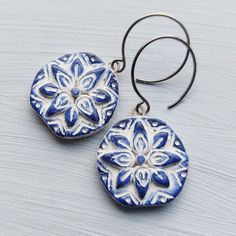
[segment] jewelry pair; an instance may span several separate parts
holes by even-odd
[[[126,206],[136,207],[155,206],[160,206],[174,199],[182,189],[187,175],[189,160],[182,142],[172,129],[164,122],[158,119],[146,117],[151,108],[148,101],[140,92],[136,86],[136,82],[152,84],[167,80],[179,73],[186,63],[190,54],[192,56],[194,69],[191,81],[184,93],[172,104],[167,108],[173,108],[182,100],[191,88],[196,75],[196,61],[193,51],[190,46],[189,36],[183,24],[171,16],[157,13],[145,16],[134,22],[127,31],[122,41],[122,59],[115,60],[107,64],[94,54],[84,52],[65,55],[45,65],[36,75],[31,90],[30,101],[33,108],[54,134],[61,138],[72,139],[85,137],[93,134],[105,126],[112,117],[117,105],[119,94],[119,84],[116,74],[122,72],[126,67],[125,48],[126,39],[133,27],[142,20],[151,17],[165,17],[177,23],[184,31],[187,41],[173,36],[162,36],[153,39],[140,48],[134,58],[131,68],[131,79],[134,90],[142,101],[136,105],[135,111],[136,115],[117,122],[106,134],[99,147],[97,165],[100,179],[107,190],[114,200]],[[185,46],[187,50],[184,60],[178,69],[166,78],[155,81],[135,80],[135,68],[137,60],[145,48],[151,44],[161,40],[176,40]]]

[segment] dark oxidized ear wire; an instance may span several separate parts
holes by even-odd
[[[148,42],[138,50],[138,51],[134,58],[131,69],[131,77],[132,85],[136,93],[142,100],[141,102],[136,105],[135,112],[139,115],[146,115],[150,110],[150,104],[146,98],[141,94],[136,85],[137,80],[135,80],[135,67],[138,59],[140,55],[146,47],[154,42],[165,39],[170,39],[175,40],[181,43],[186,47],[188,48],[188,53],[190,53],[192,57],[193,65],[193,71],[192,75],[191,80],[188,86],[181,96],[175,101],[168,106],[168,109],[172,108],[182,101],[182,100],[187,94],[191,88],[195,79],[197,67],[196,60],[194,53],[190,46],[186,42],[181,39],[177,37],[169,36],[164,36],[156,38],[155,38]],[[144,112],[142,105],[144,104],[146,105],[146,109]]]
[[[122,57],[121,59],[116,59],[114,60],[110,63],[112,70],[118,73],[122,72],[125,69],[126,65],[125,46],[127,38],[129,34],[134,27],[136,25],[140,22],[148,18],[155,17],[162,17],[167,18],[177,23],[182,29],[183,30],[186,37],[186,44],[189,45],[190,45],[190,39],[187,31],[183,24],[175,18],[169,15],[161,13],[153,13],[155,14],[150,14],[143,17],[137,20],[129,27],[124,36],[122,43],[121,51]],[[148,84],[160,82],[165,81],[173,77],[179,73],[182,69],[186,63],[189,55],[189,47],[182,63],[178,69],[174,72],[168,76],[160,80],[150,81],[141,80],[137,80],[137,82]]]

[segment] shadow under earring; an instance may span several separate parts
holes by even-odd
[[[80,138],[88,136],[98,131],[106,125],[112,117],[117,105],[119,94],[119,87],[118,80],[115,73],[119,73],[123,71],[126,65],[125,52],[125,44],[128,34],[137,23],[147,18],[157,16],[166,17],[179,24],[186,36],[187,40],[187,44],[190,44],[189,36],[185,28],[179,21],[172,17],[164,14],[157,13],[142,17],[133,23],[127,31],[124,37],[122,45],[122,58],[107,64],[94,54],[85,52],[67,54],[57,59],[52,61],[43,67],[37,74],[32,85],[30,95],[30,102],[32,107],[39,116],[48,126],[51,131],[58,137],[70,139]],[[189,54],[187,50],[184,60],[178,70],[166,78],[165,80],[174,76],[185,64]]]
[[[183,187],[187,175],[189,159],[184,146],[182,142],[175,132],[163,121],[159,119],[146,117],[150,109],[150,105],[146,98],[144,98],[137,88],[134,75],[135,67],[138,58],[142,51],[150,44],[156,41],[164,39],[173,39],[185,45],[188,49],[193,59],[193,63],[194,67],[191,81],[187,88],[180,98],[167,108],[171,108],[175,106],[183,99],[190,89],[194,81],[196,74],[196,60],[193,52],[189,45],[182,40],[178,38],[170,36],[163,36],[152,40],[143,46],[136,55],[133,62],[131,72],[132,84],[136,94],[143,100],[136,106],[135,111],[137,115],[117,122],[107,133],[101,143],[97,155],[98,155],[97,164],[100,179],[108,192],[116,202],[129,207],[137,207],[158,206],[163,205],[171,201],[179,194]]]

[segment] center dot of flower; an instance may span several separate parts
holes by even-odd
[[[143,155],[139,155],[138,157],[137,155],[137,161],[136,159],[137,164],[142,165],[145,161],[145,157]]]
[[[76,88],[72,88],[71,91],[72,96],[77,97],[78,97],[80,93],[80,89],[75,87]]]

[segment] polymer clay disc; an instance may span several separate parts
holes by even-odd
[[[164,122],[154,118],[134,117],[118,121],[107,133],[101,143],[98,152],[98,156],[97,165],[100,178],[107,191],[112,197],[116,201],[126,206],[135,207],[158,206],[165,204],[173,200],[179,194],[183,187],[187,175],[188,167],[188,157],[181,141],[172,129]]]
[[[95,55],[90,53],[80,52],[82,53],[67,54],[57,59],[52,61],[43,67],[37,74],[33,82],[30,95],[30,102],[33,108],[54,134],[63,138],[81,138],[92,134],[99,130],[107,124],[112,117],[117,105],[119,93],[119,87],[117,79],[115,75],[102,60]]]

